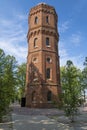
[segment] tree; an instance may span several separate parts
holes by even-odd
[[[79,73],[80,75],[80,70],[79,70],[74,66],[72,61],[68,60],[66,64],[66,66],[62,67],[61,70],[61,82],[63,93],[63,100],[64,110],[67,116],[69,116],[72,122],[74,121],[74,116],[77,112],[78,108],[79,99],[81,95],[80,81],[80,77]]]
[[[5,54],[3,50],[1,48],[0,51],[0,122],[2,119],[2,117],[5,112],[5,109],[3,108],[5,103],[3,101],[5,100],[3,99],[5,94],[4,93],[4,87],[3,89],[4,85],[3,81],[4,79],[4,67],[5,63],[4,65],[5,61]]]
[[[16,83],[17,85],[16,80],[17,66],[17,62],[15,58],[15,57],[8,55],[5,57],[5,62],[6,62],[5,66],[5,70],[4,81],[6,83],[5,87],[6,85],[9,100],[10,103],[15,97]]]
[[[16,81],[15,76],[16,78],[15,74],[16,70],[16,62],[17,64],[15,57],[8,55],[6,56],[3,50],[1,48],[0,50],[0,121],[1,121],[4,114],[6,114],[7,111],[7,107],[8,109],[10,103],[14,97],[15,93],[15,87]]]
[[[87,88],[87,58],[86,56],[84,63],[83,62],[84,68],[82,72],[82,89],[84,96],[84,102],[85,100],[85,91]]]
[[[23,63],[17,67],[17,85],[18,97],[17,97],[20,101],[21,98],[22,96],[23,98],[25,90],[26,78],[26,65],[27,64]]]

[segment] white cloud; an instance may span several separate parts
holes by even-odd
[[[60,41],[59,44],[59,54],[61,57],[62,58],[69,56],[68,55],[67,51],[64,46],[64,42],[62,41]]]
[[[19,20],[28,20],[28,15],[26,14],[27,15],[19,14],[17,13],[16,15],[14,14]]]
[[[60,61],[60,66],[62,66],[66,65],[67,60],[71,60],[72,61],[74,65],[81,69],[83,68],[83,66],[84,58],[82,54],[78,55],[80,54],[74,55],[73,56],[69,54],[68,50],[66,49],[67,48],[62,45],[59,49]]]
[[[1,48],[8,54],[15,56],[18,61],[20,62],[20,60],[23,61],[21,60],[26,61],[27,51],[27,47],[26,46],[22,46],[17,44],[12,44],[12,42],[1,41],[0,44],[0,48]]]
[[[79,46],[82,40],[82,37],[79,31],[78,33],[72,34],[70,38],[70,42],[74,44],[75,46]]]
[[[27,33],[27,21],[25,21],[26,17],[27,16],[18,15],[17,17],[16,15],[13,19],[13,20],[4,19],[0,18],[0,48],[4,50],[6,53],[7,54],[14,55],[20,64],[21,61],[22,62],[26,61],[27,53],[27,41],[26,37]],[[18,17],[18,19],[16,18]]]
[[[69,55],[65,57],[61,57],[60,60],[60,65],[62,66],[66,65],[67,60],[71,60],[75,66],[76,66],[81,69],[83,69],[83,59],[84,59],[82,55],[73,56],[69,56]]]
[[[68,21],[64,21],[66,22],[61,23],[58,28],[59,28],[59,33],[63,33],[70,28],[69,27],[70,22]]]
[[[69,48],[66,47],[67,43],[67,41],[65,38],[64,42],[62,39],[59,44],[60,45],[59,48],[60,62],[60,66],[62,66],[66,65],[67,60],[71,60],[75,66],[76,66],[81,69],[83,68],[84,56],[81,54],[76,54],[75,56],[73,52],[73,57],[70,53],[69,55],[70,50],[69,49],[71,48],[67,47]],[[69,40],[69,42],[70,42],[70,41]],[[72,53],[72,50],[71,51]]]

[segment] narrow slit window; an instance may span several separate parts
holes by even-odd
[[[46,46],[47,46],[51,45],[49,43],[49,38],[47,36],[46,41]]]
[[[46,23],[49,23],[49,18],[50,17],[46,16]]]
[[[37,40],[39,39],[35,38],[34,41],[34,47],[37,47]]]
[[[50,68],[47,68],[46,73],[46,78],[49,79],[50,79]]]

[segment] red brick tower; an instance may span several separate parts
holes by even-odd
[[[60,71],[58,49],[58,45],[59,35],[57,29],[57,15],[55,10],[53,7],[43,3],[41,3],[31,9],[30,12],[28,21],[29,25],[29,30],[27,35],[28,43],[28,50],[27,63],[26,82],[26,106],[29,107],[46,108],[50,108],[54,106],[53,102],[55,102],[59,103],[59,101],[58,94],[61,93],[60,80]]]

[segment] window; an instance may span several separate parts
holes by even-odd
[[[46,18],[46,23],[49,23],[49,20],[47,15]]]
[[[36,15],[35,20],[35,24],[39,23],[38,22],[38,17]]]
[[[35,38],[34,41],[34,47],[37,47],[37,40],[39,39]]]
[[[48,91],[47,96],[47,101],[51,101],[52,97],[52,95],[51,91]]]
[[[51,58],[50,57],[46,57],[48,58],[46,59],[48,63],[51,63]]]
[[[34,57],[33,60],[34,64],[35,63],[38,61],[36,57]]]
[[[50,68],[47,68],[46,73],[46,78],[49,79],[50,79]]]
[[[49,43],[49,38],[47,36],[46,41],[46,46],[47,46],[51,45]]]

